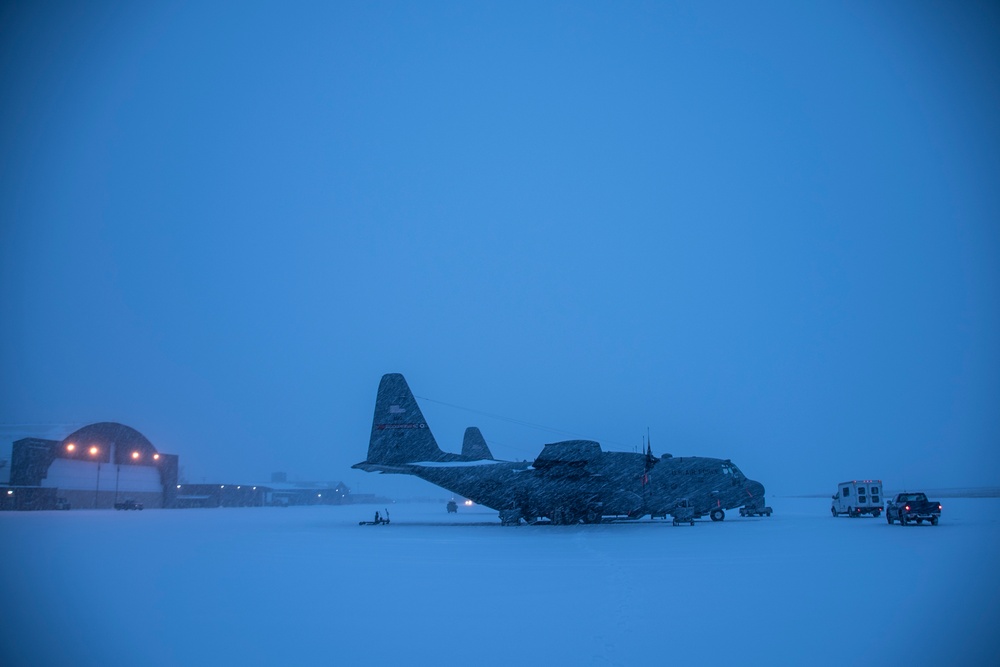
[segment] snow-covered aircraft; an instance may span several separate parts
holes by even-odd
[[[511,462],[494,459],[480,431],[472,426],[466,431],[461,455],[440,450],[402,374],[383,375],[378,390],[367,459],[352,467],[371,472],[414,475],[482,505],[498,510],[504,524],[516,524],[522,519],[532,524],[543,516],[556,524],[597,523],[605,517],[639,518],[646,515],[661,516],[671,515],[681,500],[686,499],[698,518],[707,514],[714,521],[724,520],[726,508],[764,506],[764,486],[748,478],[729,460],[699,457],[654,456],[648,446],[645,453],[603,451],[597,441],[573,440],[546,444],[535,461]]]

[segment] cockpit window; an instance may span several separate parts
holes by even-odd
[[[745,479],[746,477],[741,470],[731,463],[727,462],[722,464],[722,470],[725,474],[730,475],[739,480],[741,479]]]

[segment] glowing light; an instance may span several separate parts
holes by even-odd
[[[157,452],[156,454],[153,455],[153,459],[155,460],[159,460],[160,456]]]
[[[255,491],[257,487],[255,486],[251,488],[253,489],[251,490],[254,490]]]
[[[471,506],[473,505],[473,501],[469,500],[467,500],[463,503],[467,506]]]
[[[220,485],[220,489],[224,489],[225,487],[225,485]]]
[[[66,449],[69,452],[74,452],[76,448],[75,444],[71,443],[67,444]]]
[[[179,489],[181,488],[181,486],[179,483],[176,488]]]
[[[89,454],[93,456],[98,454],[99,450],[97,446],[91,446],[89,449]]]
[[[133,460],[138,460],[140,456],[139,452],[135,451],[133,452],[132,452],[131,456]]]
[[[322,496],[322,494],[320,493],[316,495],[318,496],[316,497],[321,498]]]
[[[13,490],[8,490],[7,494],[9,495],[13,495]]]

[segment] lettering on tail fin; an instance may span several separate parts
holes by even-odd
[[[381,379],[377,395],[367,461],[368,463],[389,465],[415,462],[447,460],[451,458],[439,448],[405,379],[402,374],[386,374]]]
[[[493,457],[481,432],[478,427],[469,427],[465,430],[461,455],[470,460],[493,460]]]

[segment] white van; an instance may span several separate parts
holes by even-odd
[[[854,480],[839,484],[837,493],[832,497],[833,501],[831,509],[832,516],[847,515],[853,517],[869,514],[875,517],[880,516],[882,509],[882,480]]]

